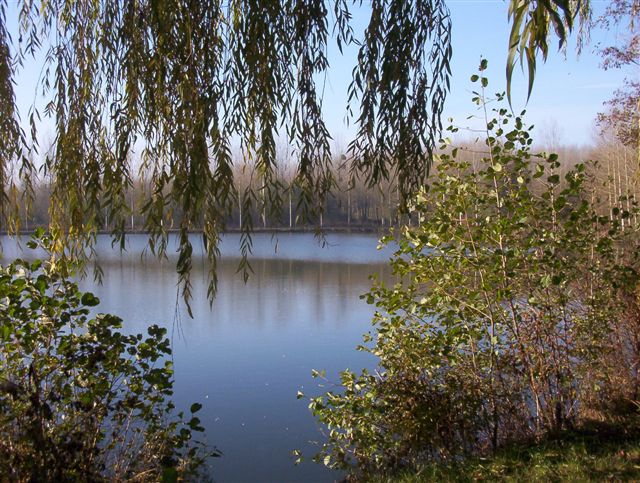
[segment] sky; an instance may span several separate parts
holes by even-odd
[[[625,75],[637,77],[640,73],[636,70],[605,70],[600,67],[601,59],[597,52],[597,44],[606,45],[614,44],[620,32],[595,30],[591,31],[591,41],[578,57],[575,47],[575,38],[565,54],[551,49],[546,63],[539,62],[533,92],[528,102],[526,97],[527,77],[518,67],[514,72],[513,108],[516,112],[526,107],[528,123],[535,125],[538,138],[552,135],[565,144],[583,145],[592,143],[594,134],[594,119],[603,109],[603,103],[612,96],[614,90],[622,85]],[[446,107],[447,116],[463,120],[469,113],[470,84],[469,77],[482,55],[489,60],[488,77],[494,92],[506,90],[505,70],[509,30],[507,18],[508,5],[504,0],[449,0],[453,26],[453,83]],[[592,1],[595,18],[603,13],[609,1]]]
[[[518,68],[514,71],[513,88],[513,107],[516,112],[527,109],[527,122],[536,126],[534,139],[544,142],[552,139],[559,144],[580,145],[593,144],[595,139],[594,121],[598,112],[603,111],[603,104],[622,83],[625,76],[636,78],[640,75],[639,69],[613,70],[606,71],[600,68],[601,60],[597,52],[597,46],[615,43],[617,37],[625,32],[593,30],[591,41],[578,57],[575,48],[575,37],[565,54],[551,49],[546,63],[539,62],[533,92],[528,102],[526,94],[527,78]],[[469,79],[476,71],[481,58],[489,60],[489,93],[502,92],[506,89],[505,70],[509,29],[507,0],[448,0],[453,26],[453,51],[451,89],[446,102],[443,123],[447,125],[447,118],[453,118],[456,125],[477,127],[473,120],[466,119],[476,113],[477,107],[471,101],[473,87]],[[334,46],[329,53],[331,68],[326,78],[323,108],[326,122],[334,138],[335,150],[345,149],[354,131],[353,126],[348,127],[344,124],[347,88],[355,61],[356,49],[350,49],[341,57]],[[16,93],[23,119],[27,119],[27,109],[34,99],[35,82],[39,73],[37,65],[27,65],[17,79]],[[368,19],[366,6],[353,10],[355,31],[363,29]],[[603,12],[610,0],[592,0],[595,18]],[[43,137],[52,137],[45,124],[41,130]],[[9,29],[14,31],[15,25],[9,15]],[[472,136],[461,131],[461,136]]]
[[[517,66],[514,72],[512,86],[513,110],[517,112],[527,109],[526,122],[535,126],[536,140],[543,142],[552,141],[568,145],[589,145],[594,143],[594,121],[598,113],[604,110],[603,104],[623,82],[624,76],[639,77],[640,71],[631,69],[606,71],[600,68],[601,59],[597,52],[597,45],[611,45],[622,32],[593,30],[590,42],[578,57],[575,47],[575,35],[565,54],[552,49],[558,42],[551,42],[547,63],[538,62],[533,92],[527,104],[527,77]],[[476,71],[482,57],[490,62],[486,75],[489,79],[489,93],[504,92],[506,88],[505,70],[509,35],[508,4],[507,0],[447,0],[451,12],[453,29],[452,35],[453,47],[451,90],[447,98],[443,122],[446,127],[448,118],[453,118],[455,125],[477,127],[478,123],[466,118],[477,113],[477,107],[471,102],[473,86],[469,79]],[[328,79],[329,106],[325,106],[328,122],[333,125],[339,124],[344,116],[344,105],[346,98],[342,92],[343,86],[348,84],[352,61],[342,60],[343,69],[339,68],[340,62],[336,63]],[[601,15],[609,0],[592,0],[594,18]],[[351,132],[343,129],[334,136],[338,145],[345,146]],[[366,12],[355,12],[355,22],[366,22]],[[459,136],[470,137],[470,133],[461,130]]]

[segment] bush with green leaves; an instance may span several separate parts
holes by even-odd
[[[327,465],[366,474],[390,471],[422,461],[442,461],[470,454],[481,454],[512,440],[527,438],[570,427],[616,394],[627,394],[626,385],[639,363],[637,320],[633,321],[626,301],[638,307],[637,243],[629,212],[619,208],[608,214],[599,214],[588,164],[579,164],[561,179],[557,155],[533,154],[531,132],[521,118],[498,106],[493,119],[488,119],[482,160],[465,160],[462,151],[444,145],[429,185],[417,195],[411,209],[419,220],[418,226],[404,227],[397,235],[398,248],[391,262],[397,281],[393,286],[377,280],[366,299],[377,307],[373,322],[375,330],[365,338],[363,349],[379,358],[375,372],[343,372],[338,389],[310,399],[310,408],[329,436],[316,459]],[[474,99],[486,113],[484,62],[480,74],[471,79],[482,86]]]
[[[192,439],[192,435],[203,430],[195,414],[202,406],[193,404],[188,422],[171,402],[173,379],[170,344],[165,330],[155,325],[148,327],[148,334],[125,335],[121,331],[121,318],[101,313],[90,319],[90,310],[100,302],[89,292],[82,293],[69,276],[69,263],[52,257],[48,260],[27,261],[18,259],[0,269],[0,479],[4,481],[159,481],[174,481],[178,478],[196,475],[208,456],[218,454]],[[41,232],[27,244],[32,248],[50,249],[52,240]]]

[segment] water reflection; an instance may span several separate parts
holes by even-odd
[[[140,260],[139,253],[143,238],[134,238],[129,251],[122,256],[111,250],[109,240],[102,240],[99,253],[104,274],[104,284],[96,287],[90,279],[81,282],[82,289],[94,291],[101,299],[100,311],[115,313],[125,320],[125,331],[143,331],[150,323],[159,323],[172,331],[176,374],[176,403],[186,409],[192,401],[200,401],[204,406],[200,414],[209,442],[222,450],[225,456],[214,462],[213,475],[217,482],[236,482],[331,481],[340,476],[310,462],[295,468],[290,455],[293,449],[301,449],[308,454],[314,452],[309,440],[318,440],[320,436],[304,401],[295,400],[298,388],[311,395],[319,393],[318,382],[310,377],[311,368],[326,368],[330,378],[337,379],[337,372],[345,368],[356,369],[373,364],[370,358],[354,349],[370,326],[372,308],[358,298],[370,288],[369,275],[376,272],[389,279],[388,266],[382,263],[386,256],[375,251],[376,237],[357,235],[352,240],[344,234],[331,240],[333,247],[321,249],[311,235],[280,238],[278,254],[267,245],[255,248],[265,256],[253,260],[254,273],[246,285],[237,270],[237,259],[225,255],[219,264],[219,294],[211,308],[206,297],[207,275],[203,264],[195,263],[192,275],[194,320],[188,318],[177,294],[175,267],[171,261]],[[176,319],[181,321],[181,331],[173,330]],[[271,243],[267,234],[261,241]]]

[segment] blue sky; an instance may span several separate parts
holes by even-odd
[[[579,57],[575,52],[575,37],[565,54],[551,49],[546,64],[539,61],[533,93],[528,103],[526,93],[527,79],[518,66],[514,72],[513,87],[513,109],[518,112],[527,108],[527,123],[535,125],[536,139],[545,142],[552,135],[558,141],[565,144],[585,145],[594,143],[594,120],[598,112],[603,111],[603,104],[622,83],[625,76],[639,75],[630,69],[605,71],[599,67],[600,59],[596,50],[598,44],[607,45],[615,41],[620,32],[593,30],[590,41]],[[473,87],[469,79],[475,72],[482,56],[488,60],[489,93],[502,92],[506,89],[505,70],[509,30],[507,0],[448,0],[453,26],[453,49],[451,89],[446,103],[444,123],[453,116],[455,125],[477,127],[473,120],[468,121],[466,117],[476,113],[477,107],[471,101]],[[325,105],[327,120],[335,132],[336,144],[343,147],[352,133],[344,127],[336,129],[344,115],[345,92],[354,60],[344,59],[335,63],[329,76]],[[605,10],[608,0],[592,0],[595,18]],[[367,21],[365,12],[355,12],[356,23]],[[461,131],[460,136],[472,136]]]
[[[605,71],[599,67],[600,59],[596,51],[597,44],[607,45],[615,42],[617,36],[625,32],[592,31],[592,40],[579,57],[572,43],[565,54],[552,50],[546,63],[539,62],[533,94],[526,104],[526,76],[517,68],[514,74],[513,107],[518,112],[526,107],[528,123],[536,126],[536,138],[542,142],[552,134],[561,143],[582,145],[594,143],[594,120],[598,112],[603,110],[603,104],[621,84],[625,76],[637,77],[640,73],[631,69]],[[489,60],[488,76],[490,81],[489,93],[505,91],[505,66],[509,28],[507,16],[508,4],[507,0],[448,0],[453,22],[453,50],[451,91],[446,104],[444,123],[451,116],[457,125],[468,125],[467,117],[476,111],[470,100],[472,87],[469,78],[475,71],[482,56]],[[325,119],[335,139],[336,150],[344,149],[353,133],[353,129],[344,125],[347,86],[355,60],[355,49],[348,51],[344,57],[336,57],[337,49],[333,48],[330,53],[331,69],[326,80],[324,103]],[[17,95],[23,119],[27,119],[27,108],[33,102],[35,82],[39,72],[35,65],[28,65],[17,79]],[[356,31],[363,28],[368,19],[366,7],[353,11]],[[592,0],[595,16],[601,15],[609,0]],[[51,136],[43,125],[42,133],[45,138]]]
[[[594,120],[598,112],[603,110],[603,104],[622,83],[624,76],[633,74],[630,69],[605,71],[600,68],[600,58],[596,52],[598,44],[607,45],[614,42],[620,32],[592,30],[591,41],[578,57],[575,50],[575,39],[566,52],[566,56],[556,50],[550,52],[546,63],[539,63],[533,92],[527,105],[526,100],[527,78],[518,67],[514,74],[513,108],[518,111],[526,107],[528,123],[535,125],[538,132],[538,138],[547,136],[552,130],[562,142],[569,144],[589,144],[593,142]],[[489,60],[489,75],[491,92],[504,91],[506,87],[505,72],[507,44],[509,29],[507,18],[507,3],[502,0],[449,0],[453,23],[453,35],[454,49],[452,90],[448,99],[446,110],[447,114],[462,121],[469,113],[469,76],[482,55]],[[594,18],[603,13],[608,1],[593,1]]]

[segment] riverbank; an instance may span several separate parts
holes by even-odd
[[[380,234],[388,233],[389,226],[374,226],[364,225],[362,226],[337,226],[309,227],[298,227],[294,228],[284,227],[252,227],[252,233],[342,233],[347,234],[351,233]],[[148,234],[146,230],[126,230],[124,235],[133,235]],[[222,234],[236,234],[244,232],[239,228],[230,228],[225,230]],[[19,231],[19,236],[31,236],[37,227],[32,229]],[[96,234],[103,235],[111,235],[113,232],[109,230],[99,230]],[[168,229],[166,233],[179,233],[179,229]],[[190,230],[189,233],[196,234],[201,234],[203,230]],[[5,236],[9,234],[6,230],[0,230],[0,236]],[[48,227],[41,227],[46,230]]]
[[[514,444],[501,450],[493,456],[486,458],[473,458],[461,463],[449,465],[430,465],[422,467],[416,471],[406,472],[391,478],[376,480],[376,483],[458,482],[484,481],[529,482],[602,481],[640,481],[640,420],[636,417],[631,421],[627,420],[619,423],[601,423],[591,422],[573,431],[551,436],[539,443]]]

